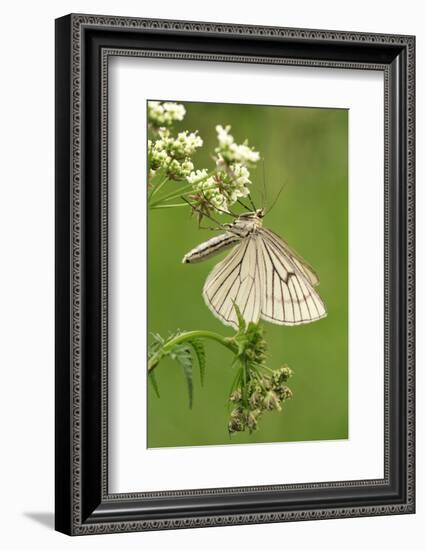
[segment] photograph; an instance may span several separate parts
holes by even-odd
[[[147,183],[147,218],[148,222],[147,283],[148,378],[147,443],[148,448],[339,440],[348,439],[348,257],[348,109],[177,101],[172,98],[154,98],[147,101]]]

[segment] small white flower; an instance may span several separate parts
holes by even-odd
[[[238,186],[244,186],[251,183],[250,176],[250,171],[242,164],[238,163],[231,166],[231,171],[235,180],[235,184]]]
[[[197,193],[212,206],[217,209],[218,213],[223,213],[223,211],[228,211],[228,198],[225,192],[218,185],[218,181],[212,176],[207,179],[194,185],[194,191]]]
[[[150,169],[157,170],[161,168],[165,168],[170,164],[171,159],[165,150],[156,146],[156,142],[149,153],[150,157]]]
[[[178,160],[174,159],[172,159],[169,164],[168,167],[168,172],[176,174],[179,172],[180,172],[180,164]]]
[[[197,191],[204,192],[210,192],[211,190],[215,190],[216,188],[217,187],[213,176],[210,177],[206,179],[206,180],[196,184],[193,188]]]
[[[214,207],[218,209],[219,213],[223,213],[221,211],[229,212],[228,211],[228,204],[227,200],[225,196],[219,192],[215,193],[211,193],[210,200]]]
[[[215,160],[216,166],[218,170],[222,170],[226,169],[227,165],[221,154],[220,153],[216,155]]]
[[[161,103],[158,101],[148,101],[148,122],[154,127],[158,128],[170,126],[176,121],[182,121],[186,113],[186,111],[183,105],[172,102],[167,102]]]
[[[157,130],[157,139],[154,141],[148,140],[148,151],[150,168],[154,170],[163,169],[169,178],[175,180],[179,180],[187,178],[194,170],[194,166],[191,157],[194,153],[196,149],[202,146],[203,142],[197,132],[191,132],[185,131],[181,132],[174,138],[168,128],[162,127]],[[159,106],[154,105],[154,110]]]
[[[225,147],[229,146],[234,143],[234,139],[232,135],[228,134],[231,128],[228,124],[225,128],[220,125],[216,126],[217,137],[219,144],[220,147]]]
[[[163,107],[165,115],[172,121],[182,121],[186,114],[186,110],[183,105],[172,102],[163,102]]]
[[[243,198],[248,196],[249,194],[249,189],[246,187],[242,187],[240,188],[236,188],[231,192],[230,199],[231,204],[234,204],[239,198]]]
[[[244,163],[254,163],[259,162],[260,158],[259,152],[255,151],[251,149],[245,144],[237,145],[235,143],[231,145],[230,149],[233,155],[235,161],[238,161]]]
[[[188,157],[193,155],[196,149],[201,147],[203,145],[203,141],[199,135],[195,132],[184,131],[179,133],[177,137],[170,145],[170,150],[172,155],[178,157]]]
[[[260,157],[259,153],[248,146],[247,141],[242,144],[236,144],[233,136],[229,133],[231,129],[229,125],[225,127],[217,124],[216,129],[218,142],[218,146],[215,150],[216,156],[216,163],[225,163],[230,164],[234,162],[250,165],[259,161]]]
[[[200,170],[196,170],[195,173],[193,170],[187,177],[187,179],[188,183],[192,184],[196,184],[207,177],[208,173],[208,169],[204,169]]]
[[[185,173],[185,177],[189,177],[187,176],[193,171],[194,167],[193,163],[189,160],[185,160],[181,165],[182,172]]]

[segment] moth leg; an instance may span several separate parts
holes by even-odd
[[[239,216],[239,215],[229,210],[227,211],[216,206],[215,206],[205,194],[203,191],[201,191],[202,195],[205,200],[212,208],[218,212],[222,213],[235,218],[236,220]]]
[[[203,217],[205,217],[211,221],[216,225],[216,230],[221,230],[222,232],[225,228],[225,226],[216,220],[211,216],[193,204],[188,201],[183,195],[181,199],[185,202],[191,207],[193,211],[197,212],[199,214],[198,225],[200,229],[200,224]]]
[[[203,226],[199,222],[198,229],[204,230],[217,231],[222,231],[223,229],[219,227],[215,227]]]

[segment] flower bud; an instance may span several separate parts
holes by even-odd
[[[240,408],[235,408],[231,413],[230,418],[228,425],[228,429],[229,433],[232,433],[244,431],[245,427],[244,411]]]
[[[279,369],[279,376],[280,382],[286,382],[292,375],[292,370],[286,365],[285,365]]]
[[[247,421],[247,425],[250,431],[253,431],[257,429],[258,419],[259,415],[260,417],[261,412],[259,409],[255,409],[248,414]]]
[[[290,388],[289,388],[285,386],[284,389],[284,398],[285,400],[293,398],[293,393]]]
[[[229,400],[234,403],[237,403],[241,401],[241,391],[239,390],[235,390],[230,396]]]
[[[275,410],[273,409],[281,410],[280,401],[280,400],[275,391],[271,390],[269,390],[266,394],[263,400],[263,404],[265,408],[265,409],[270,410]]]
[[[262,397],[262,395],[260,391],[254,391],[250,396],[249,401],[250,407],[254,409],[261,405],[263,395]]]

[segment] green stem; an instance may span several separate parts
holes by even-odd
[[[150,206],[151,209],[162,203],[179,197],[183,194],[187,194],[192,191],[192,184],[187,184],[187,185],[164,196],[153,202]],[[210,176],[216,172],[211,171],[203,178],[197,181],[197,185],[203,182],[208,179]]]
[[[186,207],[191,203],[186,202],[185,203],[167,204],[160,204],[157,206],[151,206],[151,209],[161,209],[165,208],[182,207]]]
[[[247,364],[246,360],[244,360],[242,365],[243,373],[242,371],[243,376],[242,395],[242,401],[245,407],[249,406],[248,405],[247,388],[248,379]]]
[[[154,185],[152,190],[150,194],[149,195],[148,201],[150,202],[152,198],[163,186],[168,180],[168,177],[165,177],[158,185]]]
[[[159,363],[164,355],[173,349],[173,347],[186,341],[203,338],[213,340],[222,345],[234,353],[236,352],[237,348],[232,338],[224,337],[221,335],[210,331],[202,330],[196,330],[192,331],[181,333],[165,343],[163,347],[153,356],[148,360],[148,372],[151,372]]]
[[[168,194],[153,202],[150,206],[152,208],[164,202],[178,197],[191,191],[192,187],[188,188],[188,185],[185,185],[185,186]]]
[[[260,367],[266,370],[270,373],[273,374],[274,372],[274,370],[269,367],[265,365],[260,365]]]

